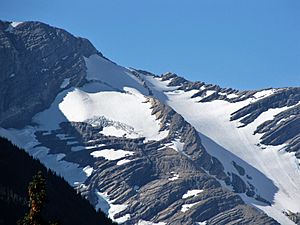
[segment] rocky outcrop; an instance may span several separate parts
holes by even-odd
[[[282,212],[287,216],[294,222],[295,222],[295,224],[299,225],[300,223],[300,214],[299,212],[295,213],[290,211],[284,211],[286,212]]]
[[[101,132],[106,124],[130,129],[126,124],[118,123],[103,117],[98,117],[101,121],[96,124],[90,121],[78,122],[62,122],[57,129],[49,130],[36,129],[32,123],[30,129],[34,131],[31,137],[37,145],[30,147],[29,152],[38,154],[47,148],[43,159],[47,160],[47,156],[55,155],[57,161],[71,162],[80,168],[88,168],[87,178],[81,183],[76,184],[76,188],[96,207],[105,207],[109,204],[122,206],[122,210],[115,213],[114,219],[123,218],[126,224],[134,224],[141,220],[157,222],[164,222],[168,224],[194,224],[205,221],[209,224],[228,224],[232,223],[249,224],[278,224],[275,220],[245,204],[242,199],[237,193],[244,193],[250,197],[255,196],[255,188],[251,185],[250,181],[246,184],[240,176],[247,176],[242,166],[234,164],[238,174],[225,173],[222,163],[216,158],[207,153],[196,130],[171,108],[163,104],[152,96],[151,90],[144,81],[140,82],[149,92],[148,100],[152,106],[152,113],[161,123],[161,131],[168,131],[168,135],[164,138],[154,141],[147,141],[143,138],[130,138],[105,135]],[[86,39],[76,38],[65,31],[37,22],[26,22],[14,27],[8,22],[0,22],[0,67],[4,69],[0,71],[0,96],[0,127],[21,127],[25,125],[30,125],[32,116],[50,106],[57,94],[68,87],[80,86],[85,83],[86,69],[84,58],[96,53],[101,55]],[[183,90],[199,89],[198,93],[193,97],[200,96],[204,98],[200,101],[211,101],[215,99],[224,99],[232,102],[235,98],[239,99],[242,93],[232,89],[223,89],[218,86],[205,84],[201,82],[192,83],[171,73],[162,76],[163,81],[172,78],[170,86],[179,86]],[[108,149],[115,151],[119,150],[132,153],[115,160],[111,160],[104,157],[94,157],[91,153]],[[187,192],[197,189],[197,194],[190,194],[186,197]],[[139,79],[139,72],[132,71],[132,75]],[[214,95],[207,96],[207,90],[215,91]],[[234,94],[239,97],[228,98],[228,94]],[[236,193],[225,188],[226,185],[232,188]],[[203,85],[206,91],[202,90]]]
[[[245,125],[246,125],[252,122],[262,113],[270,109],[275,108],[279,108],[287,106],[292,106],[296,104],[300,101],[300,88],[287,88],[285,89],[280,89],[275,92],[271,95],[246,106],[240,109],[233,114],[231,118],[232,120],[236,120],[241,118],[243,118],[239,121]]]
[[[224,168],[218,160],[207,153],[195,129],[170,107],[162,104],[157,100],[149,97],[148,101],[152,103],[152,112],[161,122],[161,130],[168,130],[170,135],[159,141],[144,142],[144,138],[131,139],[106,136],[100,133],[103,128],[103,123],[99,123],[99,127],[85,122],[80,123],[76,122],[60,124],[60,129],[49,132],[40,131],[35,133],[40,145],[50,149],[50,154],[65,154],[63,160],[79,164],[82,167],[90,166],[94,170],[90,177],[84,182],[84,188],[77,187],[90,201],[93,205],[97,205],[99,200],[96,192],[106,193],[108,197],[115,205],[126,205],[125,209],[115,214],[115,218],[130,217],[124,224],[134,224],[141,220],[157,222],[165,222],[169,224],[194,224],[198,221],[204,221],[212,219],[216,221],[244,221],[244,224],[278,224],[273,220],[250,207],[246,207],[243,201],[238,195],[223,188],[215,178],[222,180],[232,186],[237,193],[245,193],[247,189],[246,184],[238,175],[234,174],[230,177],[224,173]],[[121,149],[135,153],[126,157],[127,163],[121,165],[116,161],[107,160],[101,157],[97,158],[90,157],[91,152],[103,149]],[[182,151],[177,151],[168,144],[175,140],[184,143]],[[184,198],[183,196],[190,190],[202,190],[200,194]],[[72,149],[80,146],[85,151]],[[241,174],[243,169],[236,164]],[[227,217],[234,213],[239,212],[233,217]],[[211,224],[220,224],[212,222]]]
[[[0,126],[5,127],[22,127],[30,122],[33,115],[49,107],[58,93],[69,85],[76,86],[82,83],[86,75],[86,68],[83,56],[87,57],[96,53],[100,54],[87,39],[77,38],[62,29],[55,28],[40,22],[25,22],[14,27],[8,22],[0,21],[0,97]],[[64,80],[65,84],[62,86]]]
[[[285,150],[289,152],[295,152],[297,158],[300,158],[300,136],[299,132],[300,128],[300,108],[299,104],[300,98],[300,88],[298,87],[283,88],[259,90],[247,91],[240,91],[229,88],[222,88],[217,85],[207,84],[203,82],[191,82],[173,73],[166,73],[160,78],[164,81],[169,81],[168,86],[176,86],[180,90],[188,91],[193,90],[198,90],[191,98],[201,97],[200,98],[199,102],[210,102],[216,100],[223,100],[232,103],[240,102],[246,100],[252,99],[249,104],[233,113],[231,116],[231,121],[238,120],[241,124],[241,128],[251,123],[263,113],[271,109],[286,107],[288,108],[274,117],[274,119],[266,121],[258,126],[254,133],[254,134],[258,133],[263,134],[261,138],[261,144],[268,145],[277,145],[286,144]],[[259,93],[264,91],[269,92],[267,91],[273,92],[270,94],[262,95]],[[149,75],[149,72],[142,71],[143,74]],[[208,91],[211,94],[207,95]]]

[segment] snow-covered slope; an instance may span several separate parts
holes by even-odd
[[[155,78],[146,76],[143,78],[149,82],[148,86],[154,89],[153,93],[160,93],[155,97],[158,97],[180,114],[190,123],[195,127],[199,134],[205,147],[209,153],[219,159],[225,167],[226,171],[231,172],[236,170],[232,162],[234,161],[244,168],[247,175],[251,177],[251,180],[246,177],[242,178],[246,181],[250,181],[254,185],[259,195],[270,202],[271,206],[264,204],[246,196],[245,194],[241,194],[245,201],[263,210],[270,216],[274,218],[283,224],[294,224],[281,212],[288,210],[294,212],[300,212],[300,173],[299,164],[294,153],[289,153],[284,151],[285,145],[271,146],[260,144],[260,139],[263,134],[254,133],[258,126],[267,120],[271,120],[278,114],[295,106],[275,108],[262,113],[252,122],[246,126],[240,127],[241,123],[235,120],[231,121],[231,115],[238,110],[260,99],[273,94],[275,90],[265,90],[255,93],[253,97],[234,103],[224,100],[215,100],[207,102],[198,102],[205,97],[191,98],[199,90],[190,90],[188,91],[178,90],[172,86],[168,86],[172,79],[164,81],[159,78]]]
[[[59,105],[60,110],[69,121],[82,122],[91,121],[94,117],[93,124],[98,117],[104,117],[110,120],[122,123],[132,128],[132,132],[127,134],[125,131],[124,135],[129,135],[129,137],[146,137],[147,140],[159,140],[167,136],[168,131],[164,131],[160,132],[160,125],[158,120],[157,122],[155,115],[151,115],[151,104],[148,99],[134,89],[124,88],[127,92],[125,93],[111,91],[109,92],[87,93],[78,89],[68,93],[67,95]],[[114,136],[114,130],[118,131],[118,127],[110,130],[107,129],[113,126],[107,126],[104,132],[107,134]]]
[[[4,97],[0,99],[0,135],[6,137],[61,175],[90,201],[97,208],[101,208],[117,223],[134,224],[277,224],[274,218],[283,224],[294,224],[281,211],[300,212],[299,203],[300,198],[299,193],[300,187],[298,162],[295,156],[298,146],[299,105],[300,93],[299,89],[269,89],[258,91],[240,91],[197,82],[189,82],[182,78],[170,73],[158,76],[146,72],[122,67],[104,57],[87,40],[74,37],[66,32],[40,23],[25,22],[19,25],[0,21],[0,39],[11,44],[6,51],[12,53],[1,52],[0,57],[11,62],[3,70],[5,75],[0,75],[12,88],[8,90],[4,83],[0,83],[0,92]],[[18,55],[35,58],[35,64],[25,65],[24,68],[31,68],[30,73],[25,74],[11,55],[20,50],[14,46],[19,37],[29,47]],[[55,56],[49,53],[50,49],[58,49]],[[34,36],[28,39],[28,32]],[[17,71],[13,77],[10,71]],[[251,206],[261,209],[264,213]]]
[[[33,155],[38,158],[50,168],[57,172],[66,178],[68,182],[75,186],[84,182],[87,178],[84,168],[80,168],[79,164],[69,162],[64,160],[65,154],[49,154],[49,148],[40,145],[40,143],[36,138],[35,132],[41,131],[47,133],[59,128],[61,123],[66,122],[85,122],[95,126],[103,127],[101,133],[107,136],[111,136],[131,138],[145,138],[145,141],[160,140],[164,138],[168,135],[168,130],[161,129],[161,123],[152,112],[152,106],[148,98],[139,92],[147,90],[140,85],[138,80],[128,70],[109,61],[98,55],[92,55],[89,59],[85,58],[87,65],[87,79],[90,81],[81,87],[64,89],[59,93],[54,101],[49,108],[36,114],[32,119],[34,126],[28,126],[22,129],[6,129],[0,128],[0,135],[8,138],[20,147],[26,149]],[[72,147],[73,152],[86,148],[81,146]],[[93,147],[96,150],[103,145],[97,145]],[[119,76],[116,83],[114,80],[113,76]],[[69,139],[61,136],[58,136],[60,140]],[[111,149],[111,153],[114,154],[114,149]]]

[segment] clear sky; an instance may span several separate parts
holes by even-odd
[[[87,0],[83,1],[59,0],[2,0],[0,10],[0,19],[15,21],[39,20],[67,30],[75,35],[88,38],[104,55],[121,65],[147,70],[157,74],[172,71],[191,80],[198,80],[223,86],[244,89],[255,89],[267,87],[300,86],[300,0],[168,0]]]

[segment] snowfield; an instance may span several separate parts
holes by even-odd
[[[108,160],[117,160],[134,154],[134,152],[127,151],[119,149],[120,150],[108,149],[102,149],[104,150],[96,151],[92,152],[91,155],[96,158],[98,157],[102,157]]]
[[[107,194],[108,193],[104,193],[97,191],[96,190],[96,194],[98,198],[98,202],[96,206],[96,210],[100,209],[105,213],[107,214],[109,218],[118,223],[123,223],[130,219],[130,215],[128,214],[118,218],[115,218],[115,215],[120,212],[124,211],[127,207],[127,205],[125,204],[114,204],[114,200],[110,200]]]
[[[258,99],[271,95],[274,91],[273,89],[265,90],[256,93],[255,98],[250,98],[241,102],[231,103],[222,100],[218,100],[202,103],[196,102],[200,99],[190,98],[196,92],[193,90],[186,92],[179,90],[174,90],[173,87],[167,87],[168,81],[161,82],[156,78],[149,78],[145,77],[146,80],[152,83],[148,85],[155,89],[154,93],[160,93],[156,97],[163,101],[184,117],[184,119],[196,128],[208,153],[219,159],[222,163],[227,171],[237,173],[231,162],[234,161],[241,165],[252,178],[251,182],[256,188],[260,196],[271,202],[271,206],[266,205],[242,194],[241,195],[245,202],[259,208],[282,224],[295,224],[285,216],[282,211],[289,210],[293,212],[300,212],[300,172],[297,159],[293,153],[288,153],[284,151],[284,145],[276,146],[264,146],[259,144],[262,134],[253,134],[257,126],[268,120],[272,120],[274,116],[289,108],[286,107],[271,109],[261,114],[256,120],[244,127],[238,128],[241,124],[239,121],[230,121],[230,117],[232,113]],[[187,210],[192,206],[188,205],[181,210]]]
[[[0,135],[9,139],[15,144],[24,149],[31,155],[39,159],[49,168],[61,175],[73,186],[80,186],[94,171],[92,164],[81,168],[78,164],[64,161],[65,154],[49,154],[49,149],[45,147],[40,147],[34,133],[38,131],[45,131],[50,132],[59,128],[61,122],[85,122],[93,126],[103,127],[99,134],[107,136],[134,138],[145,138],[145,142],[162,140],[168,136],[169,130],[161,130],[162,124],[152,113],[152,107],[149,95],[149,89],[157,99],[171,107],[197,130],[204,146],[208,153],[221,161],[227,173],[237,173],[234,163],[244,168],[248,177],[240,176],[245,183],[250,182],[255,186],[255,192],[261,197],[270,202],[271,206],[258,201],[243,194],[240,194],[245,202],[258,208],[282,224],[287,225],[295,224],[281,212],[285,211],[300,212],[300,172],[299,163],[294,154],[284,151],[285,145],[269,146],[260,144],[260,139],[263,134],[253,134],[259,125],[268,120],[272,120],[274,116],[290,107],[274,108],[262,113],[251,123],[242,127],[241,121],[230,121],[231,114],[245,106],[273,94],[276,89],[268,89],[257,92],[250,98],[240,102],[232,103],[222,100],[217,100],[203,103],[199,101],[215,93],[212,89],[207,91],[205,85],[200,88],[204,94],[195,98],[190,98],[200,90],[183,91],[173,86],[169,87],[170,80],[164,81],[160,78],[140,74],[142,79],[135,76],[133,72],[110,61],[98,55],[93,55],[88,58],[84,58],[87,68],[87,77],[88,83],[78,88],[71,87],[69,78],[65,79],[60,86],[62,90],[48,109],[38,113],[32,119],[33,125],[19,130],[0,128]],[[93,158],[102,157],[108,160],[114,160],[118,166],[134,162],[134,152],[121,149],[104,148],[105,144],[92,144],[94,140],[89,141],[90,146],[82,146],[75,140],[62,134],[57,134],[56,137],[61,140],[70,140],[66,143],[71,147],[71,151],[90,151]],[[127,208],[127,204],[114,204],[114,200],[109,199],[108,193],[97,191],[98,203],[95,208],[100,208],[105,212],[116,222],[123,223],[130,219],[131,215],[127,214],[119,218],[115,218],[116,214],[123,211]],[[165,148],[170,148],[190,158],[184,151],[184,144],[179,138],[175,138],[156,150],[161,152]],[[187,199],[201,194],[204,190],[188,190],[181,199]],[[170,177],[165,178],[171,181],[179,180],[180,176],[177,172],[170,172]],[[181,211],[186,212],[199,202],[182,205]],[[144,225],[156,224],[161,225],[166,223],[153,223],[149,221],[140,220],[137,224]],[[237,94],[229,94],[220,92],[219,95],[226,95],[228,99],[237,98]],[[19,23],[12,23],[8,29],[14,29]],[[198,222],[198,224],[206,224],[206,222]],[[221,182],[227,188],[232,189]]]
[[[144,137],[148,140],[159,140],[164,138],[168,135],[168,131],[160,131],[160,123],[152,113],[151,107],[152,107],[151,103],[140,93],[134,90],[128,88],[126,93],[110,91],[110,92],[89,93],[76,89],[68,93],[59,105],[59,108],[68,121],[83,122],[96,117],[102,116],[110,120],[117,121],[133,128],[135,134],[138,134],[138,137]],[[106,135],[118,136],[128,134],[129,137],[137,137],[137,136],[120,129],[109,127],[111,128],[105,128],[102,133]]]
[[[126,87],[133,88],[137,90],[143,94],[148,94],[148,90],[142,86],[142,82],[131,73],[131,71],[108,60],[96,54],[91,56],[88,58],[84,58],[86,63],[87,69],[87,79],[91,81],[98,81],[114,90],[121,91]]]
[[[88,166],[81,168],[78,164],[65,161],[63,154],[49,154],[49,149],[42,147],[35,147],[40,144],[37,140],[34,133],[37,131],[49,131],[44,134],[49,134],[54,130],[59,129],[59,124],[67,121],[84,122],[90,121],[93,126],[93,118],[105,117],[113,122],[102,130],[102,135],[119,136],[125,136],[131,138],[145,137],[145,141],[154,140],[161,140],[168,135],[168,130],[160,131],[161,124],[152,113],[151,103],[142,93],[148,94],[148,91],[141,85],[141,81],[136,78],[130,71],[107,60],[95,54],[89,58],[85,58],[87,64],[88,80],[90,82],[79,88],[70,87],[66,89],[70,84],[70,79],[68,78],[63,81],[60,88],[64,89],[57,96],[49,108],[36,114],[31,121],[36,125],[26,127],[22,129],[6,129],[0,128],[0,135],[9,139],[15,144],[24,149],[31,155],[38,158],[49,168],[53,170],[65,178],[71,185],[76,186],[82,184],[93,171],[92,167]],[[102,144],[91,146],[71,146],[78,143],[71,137],[67,137],[62,134],[58,134],[57,137],[62,140],[73,140],[68,143],[72,151],[79,151],[99,148],[104,146]],[[107,152],[105,151],[94,151],[95,156],[101,156],[109,160],[113,160],[116,156],[120,157],[120,150]],[[128,159],[122,159],[117,162],[118,165],[122,165],[131,161]],[[14,22],[11,26],[15,27],[20,24]],[[127,156],[133,154],[132,152],[126,153]],[[121,158],[126,157],[123,154]]]

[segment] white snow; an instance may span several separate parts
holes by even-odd
[[[112,136],[121,137],[126,135],[127,133],[127,132],[121,129],[118,129],[112,126],[108,127],[104,127],[102,131],[99,133],[101,133],[106,136]]]
[[[11,31],[19,25],[23,23],[24,22],[11,22],[6,30],[7,31]]]
[[[194,189],[192,190],[188,190],[187,193],[186,193],[181,197],[184,199],[191,197],[196,196],[204,191],[205,190],[198,189]]]
[[[267,90],[263,90],[255,93],[253,96],[257,99],[270,96],[271,95],[275,92],[275,89],[269,89]]]
[[[183,150],[184,144],[184,142],[181,142],[179,138],[174,139],[176,140],[171,141],[171,143],[168,143],[163,146],[170,148],[171,148],[180,153],[186,156],[186,157],[190,158],[190,156],[186,154]],[[161,147],[160,149],[162,149]]]
[[[280,120],[275,124],[277,125],[281,123],[286,121],[287,119],[288,118],[284,118]]]
[[[193,206],[199,203],[200,202],[194,202],[196,203],[186,204],[182,205],[181,212],[185,212],[192,208]]]
[[[88,178],[92,173],[94,171],[92,167],[88,165],[89,166],[84,167],[83,170],[85,173]]]
[[[208,97],[216,92],[217,91],[211,90],[207,90],[206,92],[206,96],[205,94],[204,98]]]
[[[134,154],[134,152],[122,150],[120,149],[117,150],[113,149],[102,149],[104,150],[96,151],[92,152],[91,155],[96,158],[99,157],[103,157],[108,160],[117,160]]]
[[[173,142],[172,140],[173,146],[168,146],[174,148],[174,150],[179,151],[177,152],[182,152],[183,150],[184,142],[181,142],[180,139],[175,139]]]
[[[126,87],[134,88],[138,90],[144,94],[148,94],[148,90],[142,86],[142,82],[135,77],[135,76],[131,74],[130,70],[120,66],[100,56],[95,54],[90,56],[89,58],[84,58],[86,63],[87,69],[87,80],[95,80],[100,81],[104,84],[116,90],[122,90]]]
[[[118,128],[111,126],[107,127],[104,127],[102,131],[99,133],[101,133],[106,136],[124,137],[129,138],[137,138],[141,136],[137,133],[133,132],[128,132],[128,130],[126,130]]]
[[[12,22],[10,25],[13,27],[17,27],[19,25],[23,23],[24,22]]]
[[[207,225],[207,221],[202,221],[204,222],[198,222],[195,224],[200,225]]]
[[[155,223],[153,222],[143,220],[139,220],[137,224],[136,222],[136,225],[166,225],[166,223],[162,222]]]
[[[227,97],[228,99],[232,99],[238,97],[238,95],[234,93],[230,94],[228,94]]]
[[[244,101],[235,103],[230,103],[226,101],[217,100],[203,103],[196,103],[194,99],[191,99],[193,92],[171,91],[161,83],[153,89],[164,91],[158,97],[184,117],[186,121],[193,125],[199,133],[203,144],[209,153],[219,159],[225,167],[225,171],[233,172],[237,173],[231,162],[234,160],[245,169],[247,174],[254,178],[250,181],[257,189],[257,193],[272,203],[271,207],[266,205],[251,198],[241,195],[247,203],[255,206],[283,224],[295,224],[281,213],[285,210],[300,212],[300,173],[294,153],[288,153],[283,150],[284,145],[278,146],[257,146],[263,134],[253,134],[258,125],[268,120],[273,119],[275,115],[289,108],[285,107],[275,109],[271,109],[263,113],[252,123],[242,128],[238,128],[240,121],[230,121],[230,115],[239,109],[253,102],[253,97]],[[270,95],[275,91],[274,90],[266,90],[256,93],[255,98],[262,98]],[[155,81],[151,85],[156,86]],[[152,80],[148,79],[149,83]]]
[[[108,193],[102,193],[98,191],[96,191],[96,194],[98,198],[98,202],[96,206],[96,210],[100,209],[105,213],[107,214],[109,218],[118,223],[123,223],[130,219],[130,214],[125,214],[124,216],[117,218],[115,218],[115,215],[123,211],[127,208],[127,205],[125,204],[113,204],[114,202],[114,200],[110,200],[108,195],[106,194]]]
[[[75,88],[70,88],[59,93],[49,108],[41,112],[36,114],[32,119],[34,123],[38,124],[38,129],[45,130],[54,130],[59,128],[59,123],[68,121],[67,119],[60,110],[58,106],[63,100],[63,99],[67,94],[67,93],[72,91]]]
[[[67,95],[59,105],[59,108],[66,118],[70,121],[82,122],[93,118],[102,116],[111,120],[120,122],[134,128],[134,131],[141,137],[146,137],[147,140],[159,140],[164,138],[168,135],[168,131],[160,131],[160,121],[157,120],[155,115],[152,115],[151,103],[141,94],[131,89],[126,89],[129,93],[113,92],[88,93],[77,89],[68,93]],[[124,133],[116,129],[111,128],[107,128],[103,131],[104,134],[118,136]],[[128,133],[129,138],[133,133]]]
[[[117,165],[122,165],[127,163],[131,161],[132,160],[126,159],[121,159],[123,160],[119,160],[117,163]]]
[[[105,144],[95,144],[97,145],[87,146],[83,147],[86,149],[90,149],[99,148],[106,146]]]
[[[172,175],[174,175],[167,180],[173,181],[179,179],[179,174],[177,174],[173,172],[171,172]]]
[[[167,86],[171,81],[172,80],[161,81],[161,79],[156,77],[143,75],[144,74],[140,74],[146,82],[147,86],[149,86],[152,91],[154,96],[158,99],[164,102],[166,99],[166,97],[164,93],[163,95],[163,91],[171,91],[175,90],[179,88],[179,86],[171,87]]]

